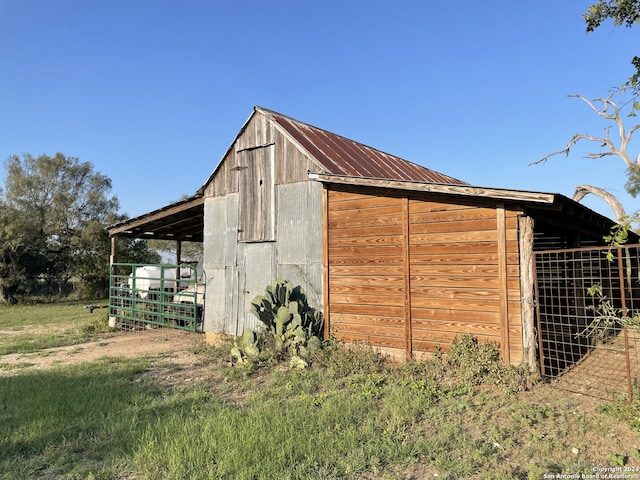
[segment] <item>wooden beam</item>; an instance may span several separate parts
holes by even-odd
[[[111,243],[110,262],[110,266],[117,262],[116,253],[116,237],[111,237],[110,240],[111,240],[110,245]]]
[[[126,231],[138,228],[144,229],[145,224],[158,220],[186,211],[197,206],[203,205],[205,200],[204,197],[199,197],[192,200],[168,206],[141,216],[131,219],[114,226],[109,229],[109,235],[113,236]]]
[[[500,303],[501,341],[501,354],[502,358],[505,363],[510,363],[510,346],[508,298],[508,283],[507,260],[506,233],[506,214],[504,204],[496,205],[498,245],[498,276],[500,293],[499,294]]]
[[[555,200],[555,195],[547,193],[500,189],[479,187],[467,185],[450,185],[398,180],[393,180],[315,173],[309,173],[309,178],[326,183],[363,186],[401,190],[407,190],[417,192],[423,192],[460,195],[465,196],[482,197],[514,201],[522,201],[545,204],[553,204]]]
[[[330,299],[329,292],[330,281],[329,276],[329,249],[328,245],[329,241],[328,226],[329,191],[328,187],[324,184],[322,194],[322,238],[323,260],[323,306],[324,328],[324,336],[325,340],[329,338],[330,332],[330,316],[329,303]]]
[[[402,204],[403,212],[403,259],[404,281],[403,290],[404,288],[404,316],[405,338],[405,355],[407,360],[411,360],[413,355],[412,346],[411,304],[410,264],[410,252],[409,217],[409,198],[405,197]]]
[[[533,251],[534,229],[534,219],[528,216],[519,216],[518,221],[519,228],[520,274],[521,321],[522,325],[523,361],[528,364],[533,372],[538,370],[536,350],[534,302],[534,276]]]

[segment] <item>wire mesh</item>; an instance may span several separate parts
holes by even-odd
[[[631,401],[640,377],[640,336],[638,322],[640,315],[640,277],[639,262],[640,246],[632,245],[621,248],[590,248],[540,251],[535,253],[537,327],[540,366],[543,377],[552,380],[562,389],[608,399],[626,397]]]

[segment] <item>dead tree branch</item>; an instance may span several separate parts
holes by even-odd
[[[627,217],[625,210],[621,203],[617,199],[616,197],[606,190],[598,187],[587,185],[577,185],[572,199],[579,203],[586,195],[591,194],[598,196],[606,202],[614,212],[615,218],[619,221]]]
[[[633,195],[638,191],[638,182],[634,174],[640,167],[640,153],[634,161],[629,155],[627,149],[634,133],[640,128],[640,124],[633,125],[627,132],[619,104],[611,99],[620,91],[614,91],[604,98],[597,98],[593,100],[589,100],[579,94],[569,95],[569,97],[578,98],[591,108],[597,115],[616,126],[619,139],[614,142],[611,137],[610,130],[613,125],[607,126],[604,130],[604,136],[596,136],[585,134],[575,134],[563,149],[549,154],[537,161],[531,163],[530,165],[536,165],[545,162],[555,156],[563,154],[567,156],[570,154],[572,147],[582,140],[596,143],[600,145],[600,150],[585,153],[584,158],[593,159],[600,159],[605,157],[616,156],[620,157],[627,167],[629,176],[629,180],[626,185],[627,191]],[[626,212],[617,198],[605,189],[588,185],[577,185],[573,199],[578,202],[589,194],[596,195],[605,201],[613,211],[618,221],[627,217]],[[637,109],[636,102],[633,109]],[[623,103],[623,107],[627,104]]]
[[[605,136],[601,137],[584,134],[575,134],[567,144],[564,149],[551,153],[539,160],[531,163],[530,165],[534,165],[546,162],[549,158],[562,154],[568,156],[572,147],[581,140],[585,140],[601,144],[601,148],[607,147],[608,151],[590,152],[583,157],[593,159],[599,159],[608,156],[619,156],[625,163],[629,167],[635,164],[640,164],[640,153],[635,161],[630,158],[627,152],[628,145],[635,131],[640,128],[640,124],[634,125],[627,133],[625,125],[620,113],[620,108],[616,102],[612,101],[613,93],[605,98],[598,98],[592,101],[589,100],[579,94],[569,95],[569,97],[580,99],[585,103],[599,116],[616,124],[620,140],[620,144],[617,148],[610,136],[610,126],[605,129]],[[602,103],[602,108],[596,107],[596,102]],[[613,109],[613,113],[609,112]]]

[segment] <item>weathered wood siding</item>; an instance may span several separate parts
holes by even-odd
[[[328,310],[331,334],[348,341],[366,341],[378,347],[403,350],[408,356],[440,349],[446,351],[455,337],[468,332],[481,340],[499,343],[504,359],[514,363],[522,362],[522,342],[518,256],[517,212],[508,210],[497,204],[458,204],[434,200],[329,190],[327,197]]]
[[[278,278],[288,279],[305,290],[312,305],[320,308],[323,296],[322,229],[322,184],[308,180],[307,170],[318,171],[305,153],[292,143],[261,114],[255,114],[236,139],[205,188],[205,270],[207,277],[207,292],[205,310],[205,331],[237,335],[241,335],[245,327],[257,328],[257,320],[248,311],[252,299]]]
[[[272,180],[275,185],[287,183],[299,182],[308,180],[307,172],[322,170],[310,158],[278,130],[261,114],[255,114],[234,142],[216,170],[215,174],[205,187],[205,196],[220,196],[239,191],[243,176],[250,174],[247,168],[252,160],[246,154],[258,149],[263,149],[272,156],[273,168]]]
[[[238,240],[251,242],[268,241],[275,241],[275,195],[273,145],[241,151],[237,153],[238,163],[238,169],[240,202]]]

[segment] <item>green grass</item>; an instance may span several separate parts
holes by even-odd
[[[565,392],[555,392],[547,385],[535,384],[525,391],[526,373],[492,362],[484,346],[477,352],[472,345],[463,342],[452,363],[437,359],[397,366],[364,346],[349,350],[330,343],[306,370],[294,370],[271,364],[231,367],[228,362],[229,345],[199,348],[197,353],[211,374],[179,386],[166,387],[158,367],[175,375],[189,375],[171,363],[171,356],[129,360],[113,358],[39,371],[30,370],[27,366],[0,378],[0,479],[270,479],[391,479],[420,478],[457,479],[536,479],[554,473],[571,474],[592,473],[593,466],[640,465],[640,433],[631,431],[634,406],[590,404]],[[476,354],[474,376],[468,372]]]
[[[69,326],[84,322],[94,317],[103,315],[106,310],[102,308],[96,310],[92,313],[83,306],[91,304],[103,307],[109,303],[105,300],[98,301],[68,302],[54,304],[20,305],[9,306],[0,304],[0,329],[18,329],[36,325],[42,326],[47,325],[58,325]]]
[[[88,303],[70,302],[56,305],[46,304],[30,306],[0,306],[0,330],[10,330],[10,335],[0,335],[0,355],[12,353],[33,353],[49,348],[74,345],[86,342],[97,334],[107,332],[107,310],[102,308],[96,310],[92,313],[83,306]],[[93,304],[102,306],[106,305],[107,301],[100,301]],[[34,327],[38,328],[34,334]]]

